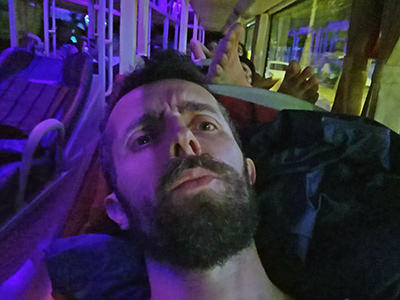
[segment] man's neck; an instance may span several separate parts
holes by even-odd
[[[224,299],[235,300],[243,299],[250,300],[275,300],[292,299],[284,294],[270,281],[263,268],[259,259],[255,246],[251,246],[230,259],[222,266],[218,266],[206,271],[198,271],[184,270],[172,267],[167,264],[161,264],[148,259],[146,261],[151,289],[151,300],[169,299],[180,300],[186,299],[197,300],[226,300]]]

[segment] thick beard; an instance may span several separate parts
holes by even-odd
[[[240,251],[250,246],[258,223],[258,206],[255,201],[246,166],[241,176],[229,165],[214,160],[208,154],[184,159],[176,158],[168,164],[161,179],[157,191],[158,205],[152,209],[152,213],[147,212],[149,220],[150,228],[145,234],[143,230],[134,230],[136,238],[140,240],[146,256],[151,259],[185,269],[200,270],[206,270],[218,265],[223,265],[227,260]],[[171,185],[186,168],[202,167],[220,175],[226,189],[222,194],[212,191],[202,192],[178,201],[166,192]]]

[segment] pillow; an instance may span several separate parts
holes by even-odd
[[[52,284],[53,292],[67,296],[79,300],[114,300],[149,299],[150,291],[143,257],[138,249],[134,245],[123,238],[110,236],[103,234],[88,234],[84,235],[65,238],[55,240],[45,251],[45,258],[49,274]]]

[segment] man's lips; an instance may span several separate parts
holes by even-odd
[[[194,187],[203,185],[207,184],[212,180],[219,177],[215,174],[215,173],[199,167],[188,169],[187,169],[183,171],[181,175],[172,185],[169,191],[173,191],[179,188],[186,187]]]

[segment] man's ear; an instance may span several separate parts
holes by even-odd
[[[105,197],[104,202],[107,214],[109,217],[111,219],[120,226],[121,229],[124,230],[128,229],[129,225],[129,221],[126,213],[121,204],[114,193],[111,193]]]
[[[255,184],[256,180],[256,170],[254,162],[250,158],[246,158],[246,161],[248,173],[250,179],[250,183],[253,185]]]

